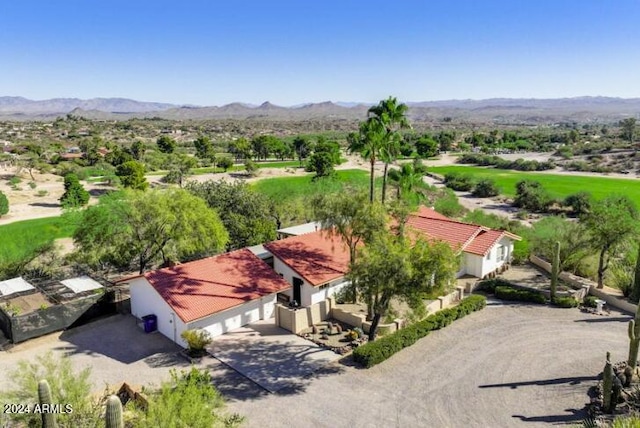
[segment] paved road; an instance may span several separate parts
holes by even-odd
[[[442,331],[436,332],[381,364],[367,371],[337,364],[312,378],[295,390],[231,401],[230,410],[246,415],[248,427],[312,426],[317,427],[482,427],[539,426],[577,423],[583,418],[581,410],[588,400],[586,393],[601,369],[606,351],[611,350],[615,361],[624,359],[627,351],[626,322],[630,317],[617,313],[604,317],[582,313],[575,309],[561,309],[536,306],[497,304],[456,322]]]

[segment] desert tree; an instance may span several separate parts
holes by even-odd
[[[294,150],[299,161],[301,167],[303,160],[307,158],[311,151],[312,147],[308,139],[303,136],[297,136],[293,141]]]
[[[447,244],[439,242],[428,242],[418,237],[411,238],[389,232],[376,234],[375,239],[360,250],[357,258],[350,268],[348,278],[357,283],[359,292],[366,301],[372,301],[373,317],[369,333],[369,340],[374,340],[381,320],[387,315],[393,298],[406,302],[412,309],[419,309],[423,302],[424,294],[435,291],[446,291],[454,281],[455,273],[458,269],[458,259]]]
[[[128,269],[134,266],[141,274],[152,266],[177,261],[182,261],[217,253],[224,249],[228,241],[228,234],[217,213],[208,207],[205,201],[184,190],[183,189],[154,190],[146,192],[127,191],[110,194],[102,197],[99,204],[85,209],[73,237],[77,247],[76,259],[90,266],[114,266],[120,269]]]
[[[599,252],[597,276],[598,280],[598,288],[604,288],[604,275],[609,266],[609,262],[612,252],[635,232],[638,228],[638,212],[633,202],[627,197],[623,195],[610,195],[592,204],[589,212],[581,219],[590,235],[592,248]]]
[[[376,235],[383,233],[388,221],[384,207],[378,203],[367,203],[367,196],[364,192],[347,191],[332,195],[321,194],[313,198],[312,204],[315,218],[320,222],[326,235],[339,237],[349,250],[350,266],[356,261],[358,247],[366,243],[373,241]],[[356,291],[357,285],[356,281],[352,281],[352,285],[349,296],[353,302],[356,297]]]
[[[163,153],[169,154],[174,152],[177,146],[176,141],[170,137],[166,135],[162,135],[157,139],[156,144],[159,151]]]
[[[60,199],[60,202],[63,208],[76,208],[84,206],[89,202],[90,196],[89,192],[84,189],[76,174],[70,173],[64,176],[64,192]]]
[[[636,130],[636,126],[637,120],[634,118],[627,118],[620,121],[621,136],[630,143],[633,144]]]
[[[271,210],[271,201],[265,196],[257,192],[244,182],[230,182],[209,180],[205,182],[199,183],[192,181],[187,184],[185,188],[193,194],[201,198],[213,209],[218,213],[229,234],[228,249],[235,249],[271,241],[276,238],[276,225]]]
[[[130,188],[136,190],[146,190],[150,184],[146,181],[145,172],[145,165],[139,162],[131,160],[132,161],[127,161],[117,166],[116,173],[122,185],[126,188]]]
[[[568,270],[574,273],[579,267],[582,260],[593,253],[589,235],[584,224],[574,221],[570,221],[563,217],[559,216],[550,216],[542,219],[534,224],[533,228],[530,231],[529,238],[532,251],[550,262],[553,261],[556,241],[561,241],[559,256],[560,261],[559,265],[560,271]]]

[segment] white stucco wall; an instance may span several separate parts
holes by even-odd
[[[306,281],[292,269],[279,259],[278,257],[274,256],[274,270],[279,274],[289,283],[293,285],[293,277],[300,278],[303,282],[301,289],[301,300],[300,305],[304,307],[310,306],[316,303],[323,301],[334,294],[346,284],[344,278],[340,278],[331,282],[327,288],[314,287]],[[293,288],[282,292],[293,298]]]
[[[186,343],[181,338],[182,332],[188,329],[201,328],[206,329],[214,337],[256,321],[263,319],[268,319],[274,316],[276,299],[276,293],[271,294],[212,315],[185,324],[180,318],[144,278],[140,278],[130,281],[131,305],[132,314],[138,318],[146,315],[153,314],[157,315],[158,331],[181,346],[186,347]]]
[[[310,295],[308,300],[312,303],[309,304],[312,305],[323,301],[334,295],[337,292],[345,286],[351,283],[343,278],[340,279],[333,281],[325,288],[315,287],[310,291]],[[305,300],[304,295],[302,300]],[[303,294],[306,289],[305,287]]]
[[[494,245],[490,250],[488,254],[489,258],[477,255],[466,253],[464,253],[464,259],[465,270],[467,274],[481,278],[499,268],[503,265],[511,260],[513,252],[513,241],[506,237],[504,237]],[[498,260],[500,246],[505,246],[504,260]]]
[[[145,278],[137,278],[130,281],[131,311],[134,316],[139,319],[146,315],[153,314],[157,316],[158,331],[173,341],[180,343],[180,333],[185,329],[185,325],[180,318],[176,315],[168,304],[162,298],[148,282]]]
[[[206,330],[210,333],[212,337],[218,336],[256,321],[273,317],[274,313],[276,298],[276,293],[257,299],[198,320],[188,323],[187,328],[192,329],[201,328]]]

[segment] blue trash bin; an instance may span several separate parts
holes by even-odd
[[[142,319],[144,323],[144,329],[145,333],[149,333],[153,332],[157,330],[157,316],[153,314],[143,316]]]

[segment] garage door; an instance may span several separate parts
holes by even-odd
[[[200,320],[193,323],[189,324],[189,328],[200,328],[209,332],[212,337],[218,336],[227,332],[241,327],[245,325],[260,320],[260,300],[252,301]]]

